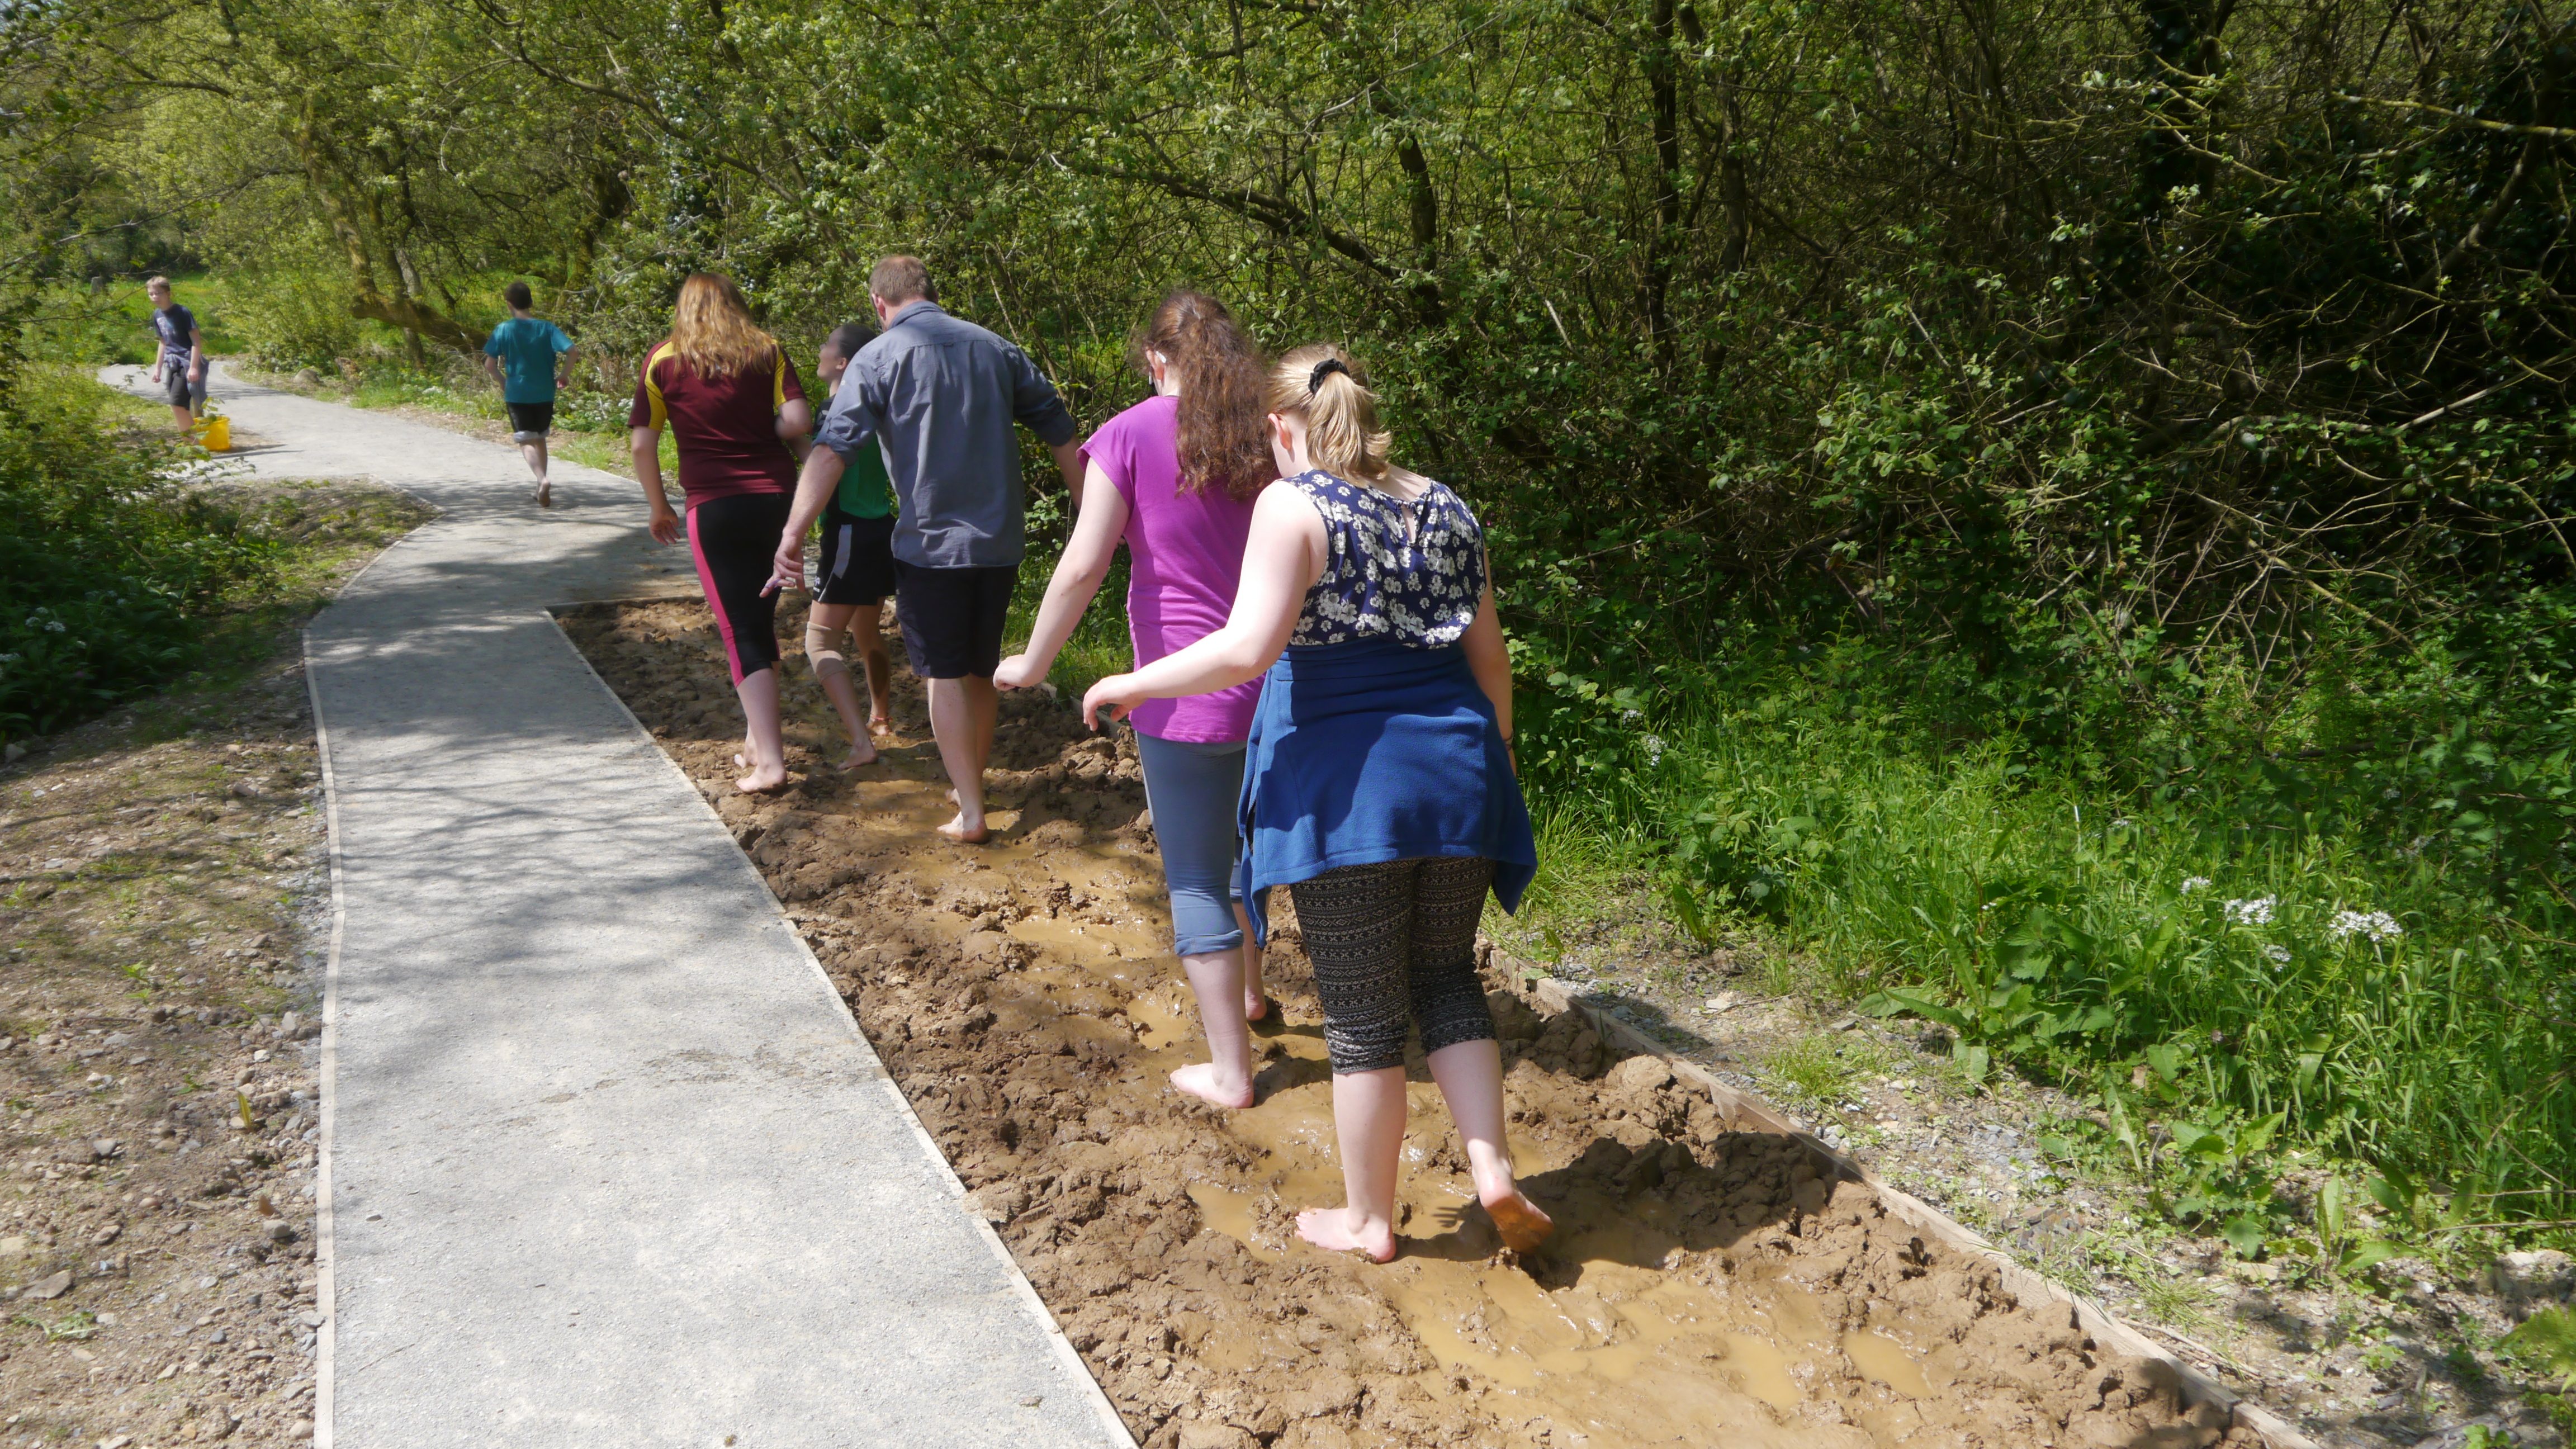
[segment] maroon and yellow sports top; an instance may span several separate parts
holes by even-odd
[[[664,342],[655,347],[644,362],[629,417],[629,426],[672,430],[678,457],[679,480],[690,508],[710,499],[743,494],[793,492],[797,473],[795,458],[777,432],[776,419],[787,400],[805,398],[796,369],[781,350],[774,351],[770,362],[728,377],[705,378]]]

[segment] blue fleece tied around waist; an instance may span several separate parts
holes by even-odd
[[[1491,702],[1476,683],[1463,647],[1420,649],[1381,639],[1287,649],[1268,675],[1251,727],[1240,807],[1243,847],[1234,880],[1260,940],[1268,940],[1267,891],[1344,866],[1440,856],[1482,856],[1496,861],[1493,891],[1506,910],[1514,911],[1537,866],[1530,819]]]

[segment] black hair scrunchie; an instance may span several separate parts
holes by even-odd
[[[1336,371],[1346,376],[1354,376],[1346,364],[1336,358],[1328,358],[1316,365],[1310,376],[1309,389],[1310,396],[1318,392],[1325,378]]]

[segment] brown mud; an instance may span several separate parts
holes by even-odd
[[[2017,1303],[1990,1265],[1926,1242],[1791,1138],[1727,1130],[1714,1104],[1650,1056],[1618,1060],[1572,1012],[1550,1017],[1497,988],[1514,1152],[1528,1190],[1562,1225],[1546,1248],[1516,1259],[1500,1250],[1438,1096],[1416,1059],[1398,1259],[1384,1268],[1322,1253],[1293,1238],[1294,1210],[1340,1200],[1319,1012],[1290,920],[1267,958],[1274,1017],[1259,1027],[1258,1106],[1227,1114],[1168,1091],[1164,1075],[1200,1050],[1189,995],[1170,956],[1151,830],[1131,746],[1086,734],[1066,701],[1007,696],[992,780],[997,844],[950,846],[930,833],[948,813],[917,683],[905,676],[884,764],[837,775],[838,729],[801,667],[790,667],[789,790],[754,800],[730,789],[737,715],[704,608],[691,602],[589,607],[566,614],[564,627],[711,801],[788,907],[882,1058],[1141,1441],[1166,1446],[1520,1445],[2183,1446],[2254,1442],[2214,1408],[2182,1409],[2169,1366],[2104,1351],[2073,1326],[2064,1306]]]

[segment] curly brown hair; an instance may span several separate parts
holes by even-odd
[[[1221,302],[1205,293],[1183,287],[1167,294],[1131,347],[1135,364],[1150,377],[1146,353],[1160,354],[1178,390],[1177,442],[1184,488],[1197,493],[1218,481],[1235,498],[1250,498],[1278,476],[1267,444],[1262,397],[1265,364],[1260,349]]]

